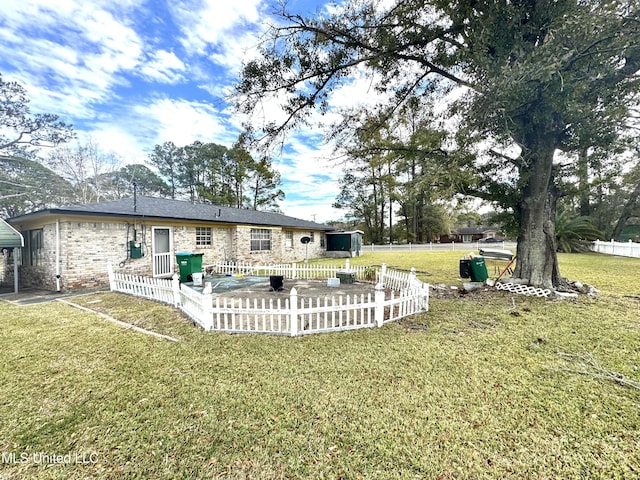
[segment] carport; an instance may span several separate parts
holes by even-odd
[[[9,249],[13,250],[24,247],[24,239],[22,235],[4,220],[0,219],[0,250]],[[18,293],[18,256],[14,254],[13,256],[14,272],[14,289],[15,293]]]

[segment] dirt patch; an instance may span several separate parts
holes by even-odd
[[[245,287],[221,293],[216,296],[228,298],[247,298],[251,299],[256,298],[288,298],[292,288],[296,288],[299,297],[312,298],[319,298],[345,296],[353,296],[368,295],[369,293],[373,296],[375,291],[373,283],[356,281],[354,284],[342,283],[336,287],[329,287],[326,280],[293,279],[284,279],[284,287],[282,291],[270,291],[270,285],[268,279],[263,283],[258,283]],[[387,299],[390,295],[390,290],[385,290],[385,295]]]

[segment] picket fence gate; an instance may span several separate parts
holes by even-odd
[[[252,299],[236,299],[205,294],[180,283],[177,274],[171,279],[161,279],[115,273],[110,263],[108,269],[111,291],[119,292],[163,302],[177,307],[205,330],[234,333],[260,333],[296,336],[300,335],[374,327],[418,313],[429,311],[429,285],[416,278],[415,268],[409,273],[387,268],[384,264],[372,272],[372,267],[355,270],[356,276],[369,277],[375,276],[377,282],[373,293],[357,295],[310,298],[302,297],[293,287],[287,297]],[[337,270],[354,271],[347,261],[346,267],[327,267],[319,264],[315,270],[309,266],[289,266],[288,270],[282,266],[252,266],[253,270],[243,267],[224,265],[227,270],[223,273],[262,274],[273,272],[295,274],[299,278],[325,279],[334,277]],[[386,299],[385,288],[391,290],[390,298]]]

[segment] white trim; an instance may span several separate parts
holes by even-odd
[[[60,280],[61,276],[60,260],[61,260],[60,250],[61,246],[60,227],[60,221],[59,217],[56,221],[56,230],[55,228],[56,236],[56,245],[55,262],[56,284],[56,291],[59,292],[61,291],[61,284]]]
[[[152,272],[154,277],[161,277],[172,276],[174,272],[173,249],[173,227],[166,227],[152,226]],[[168,252],[156,252],[156,231],[160,230],[168,230],[169,242]]]

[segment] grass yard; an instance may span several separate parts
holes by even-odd
[[[176,343],[121,328],[99,317],[58,302],[22,308],[2,302],[0,313],[0,478],[81,478],[382,479],[640,479],[640,389],[622,383],[640,381],[640,260],[592,254],[559,256],[562,275],[595,285],[602,295],[561,301],[525,297],[489,290],[432,298],[429,313],[380,328],[298,338],[204,333],[167,306],[112,293],[76,297],[72,300],[117,318],[180,339]],[[416,267],[422,279],[435,284],[462,285],[457,276],[459,252],[390,253],[367,253],[351,263]],[[616,381],[596,377],[604,371],[614,372]]]

